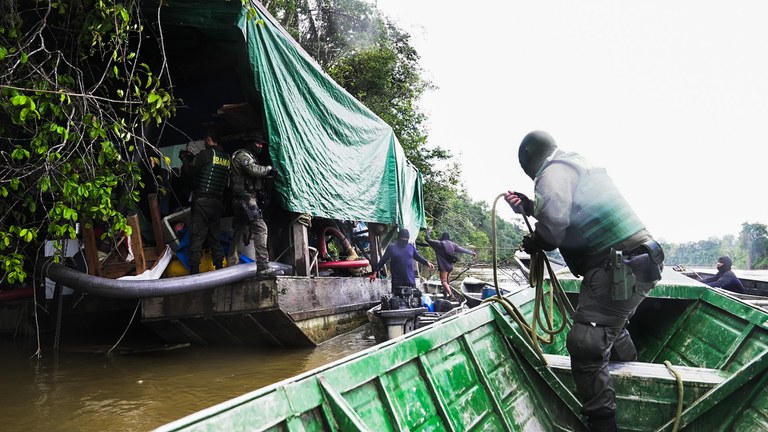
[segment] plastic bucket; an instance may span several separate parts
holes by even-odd
[[[492,296],[496,295],[496,288],[494,287],[486,287],[482,289],[481,295],[481,299],[485,299]]]

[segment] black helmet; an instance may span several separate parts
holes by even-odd
[[[523,139],[520,145],[518,155],[520,164],[524,171],[531,179],[535,179],[535,176],[541,167],[545,160],[557,147],[555,142],[551,135],[543,131],[534,131],[527,134]]]

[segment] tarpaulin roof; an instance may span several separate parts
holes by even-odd
[[[321,68],[258,2],[253,2],[261,20],[247,20],[245,8],[237,2],[189,0],[168,2],[171,10],[164,14],[163,22],[211,29],[238,26],[243,39],[246,73],[245,84],[260,94],[261,101],[250,100],[251,104],[263,102],[265,125],[269,140],[270,156],[279,173],[275,185],[283,207],[288,210],[326,218],[397,224],[415,231],[425,226],[421,173],[408,162],[392,128],[332,80]]]

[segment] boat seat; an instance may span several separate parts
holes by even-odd
[[[676,381],[676,377],[672,373],[664,364],[655,363],[633,362],[611,362],[609,365],[609,371],[614,379],[637,377],[647,378],[657,380],[669,380]],[[696,383],[712,387],[721,383],[731,375],[729,373],[718,369],[710,369],[675,365],[671,366],[680,376],[683,382],[690,383]],[[570,372],[570,357],[566,356],[545,354],[544,356],[550,368]]]

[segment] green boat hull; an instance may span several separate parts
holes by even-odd
[[[565,332],[559,334],[538,353],[503,306],[491,301],[467,312],[309,372],[244,395],[163,426],[158,431],[262,430],[266,431],[585,431],[565,349]],[[683,431],[768,431],[768,313],[669,272],[640,308],[629,326],[641,361],[610,364],[617,395],[619,429],[623,431],[671,431],[676,427]],[[533,312],[534,289],[527,289],[508,297],[529,320]],[[563,287],[576,300],[578,280],[561,280]]]

